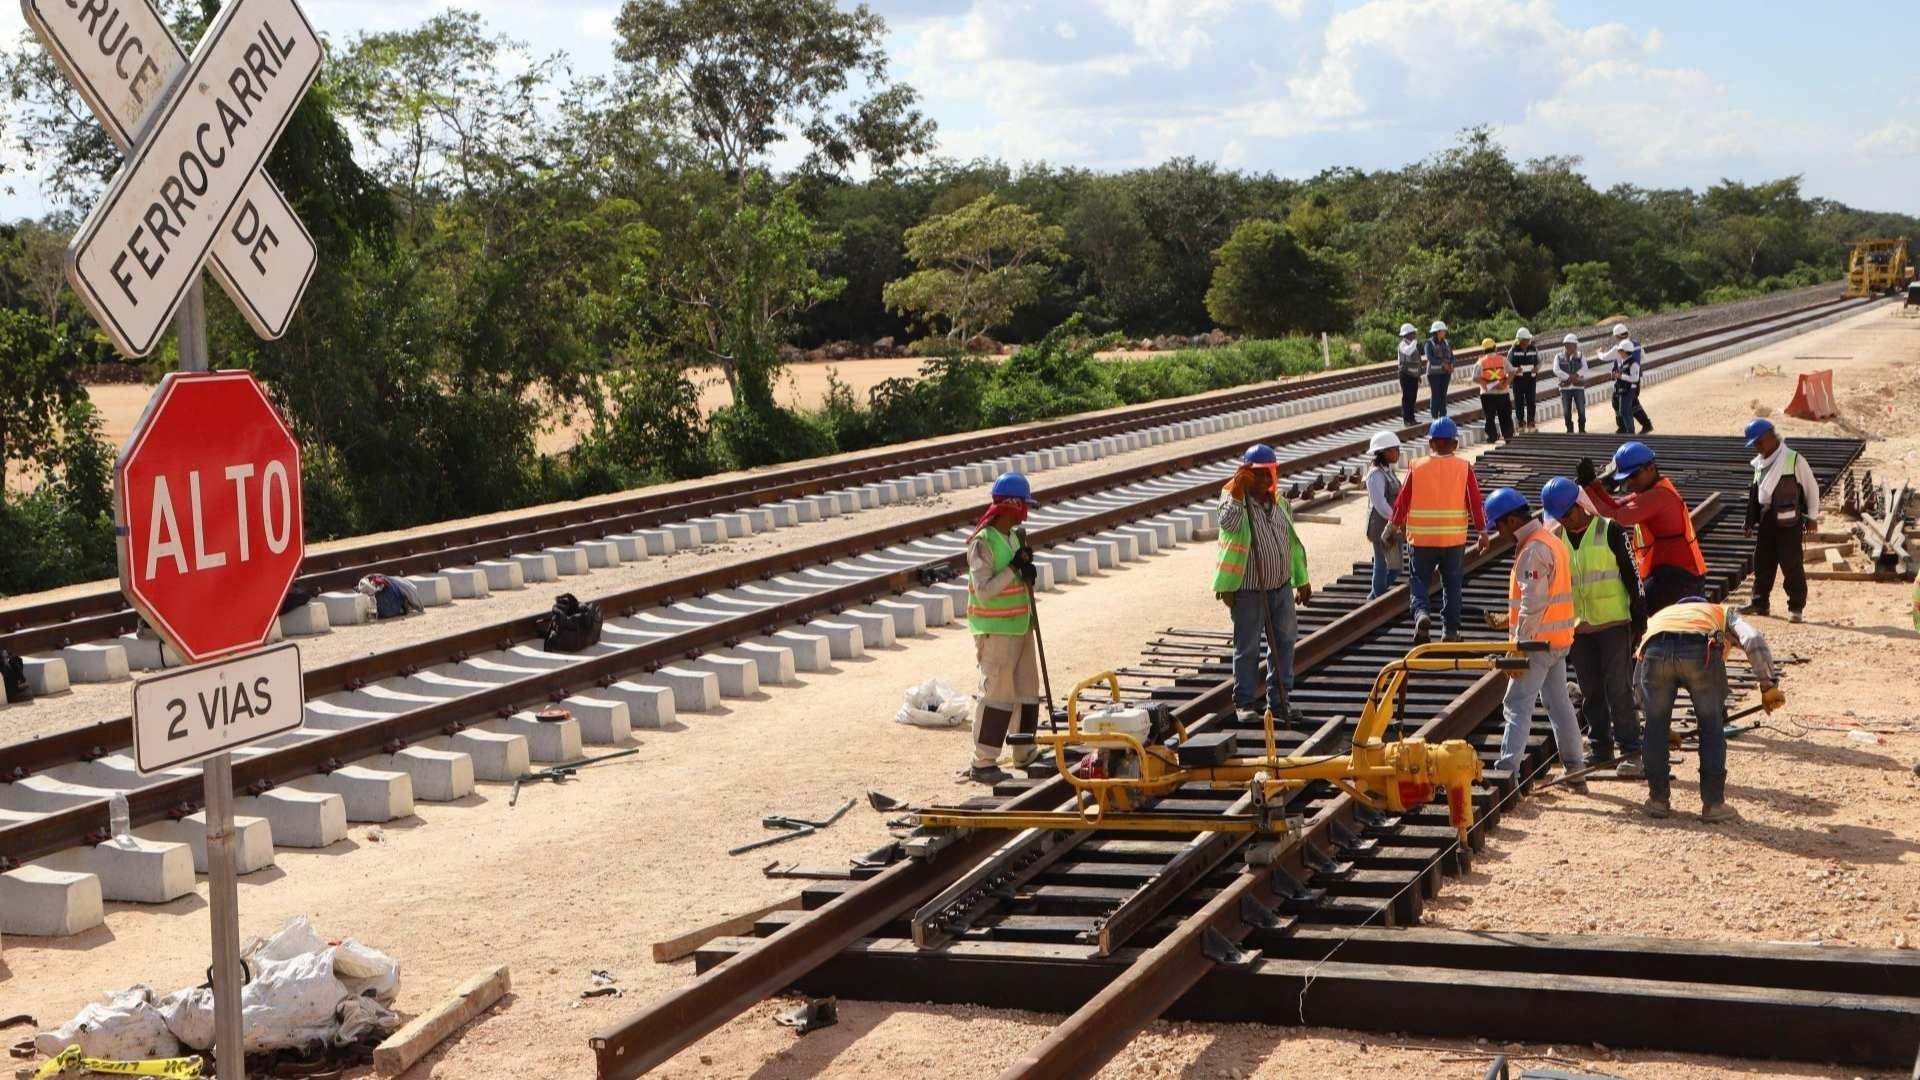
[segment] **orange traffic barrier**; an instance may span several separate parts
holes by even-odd
[[[1822,420],[1837,415],[1832,382],[1832,371],[1828,369],[1813,372],[1803,373],[1799,376],[1795,395],[1785,411],[1787,415],[1805,419]]]

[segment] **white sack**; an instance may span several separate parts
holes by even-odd
[[[908,690],[903,704],[894,719],[900,723],[932,728],[951,728],[968,724],[971,720],[974,708],[974,700],[971,695],[961,693],[939,678],[930,678]]]
[[[43,1057],[54,1058],[69,1045],[78,1044],[84,1057],[118,1060],[132,1060],[180,1056],[181,1047],[156,1005],[153,991],[144,984],[106,994],[106,1003],[89,1003],[72,1019],[61,1027],[36,1035],[35,1048]]]

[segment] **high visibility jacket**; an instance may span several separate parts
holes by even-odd
[[[1682,525],[1682,532],[1674,535],[1655,535],[1644,525],[1635,524],[1631,539],[1637,565],[1643,580],[1649,579],[1655,566],[1655,554],[1658,549],[1667,557],[1663,564],[1678,566],[1695,575],[1704,575],[1707,569],[1689,513],[1685,511],[1684,499],[1667,477],[1661,477],[1649,491],[1664,488],[1681,507],[1678,517]],[[1684,541],[1684,552],[1675,552],[1676,542]]]
[[[1213,588],[1214,593],[1238,592],[1244,581],[1251,552],[1253,526],[1252,513],[1250,509],[1240,515],[1238,527],[1230,530],[1223,526],[1218,532],[1218,551]],[[1290,585],[1296,588],[1310,582],[1306,555],[1294,526],[1288,502],[1282,497],[1274,501],[1291,539]]]
[[[1548,602],[1542,621],[1534,628],[1530,640],[1543,640],[1553,649],[1570,648],[1573,642],[1576,617],[1571,571],[1572,558],[1567,543],[1555,533],[1542,528],[1531,534],[1516,552],[1513,570],[1510,574],[1509,626],[1518,634],[1521,616],[1520,604],[1522,589],[1519,571],[1523,555],[1530,546],[1544,543],[1553,556],[1553,569],[1548,590]]]
[[[1620,565],[1611,547],[1609,536],[1614,524],[1597,516],[1578,540],[1561,533],[1572,555],[1572,583],[1577,625],[1605,626],[1628,621],[1632,614],[1631,593],[1621,576]]]
[[[1012,583],[993,596],[982,596],[978,589],[987,582],[977,580],[970,573],[968,585],[968,624],[973,634],[1025,635],[1031,627],[1031,599],[1026,583],[1016,575]],[[978,534],[985,542],[992,559],[992,577],[996,577],[1009,566],[1017,550],[1010,538],[999,530],[990,526],[982,528]]]
[[[1481,358],[1478,379],[1480,392],[1484,394],[1504,394],[1509,392],[1510,376],[1506,356],[1498,353],[1488,353]]]
[[[1452,455],[1438,455],[1414,463],[1406,484],[1412,489],[1405,531],[1409,541],[1414,547],[1440,547],[1465,546],[1471,518],[1468,506],[1468,477],[1472,467],[1465,461]]]
[[[1642,656],[1647,642],[1660,634],[1675,633],[1706,636],[1727,633],[1727,611],[1724,605],[1702,602],[1672,604],[1656,612],[1649,618],[1646,630],[1636,652],[1636,657]]]

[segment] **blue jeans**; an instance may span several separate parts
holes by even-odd
[[[1628,384],[1616,381],[1613,393],[1613,403],[1616,416],[1617,434],[1634,434],[1634,414],[1638,406],[1638,398],[1639,388],[1637,384]]]
[[[1401,391],[1401,410],[1403,426],[1413,426],[1416,422],[1420,376],[1417,372],[1412,374],[1402,371],[1399,375]]]
[[[1270,590],[1243,589],[1234,593],[1232,601],[1234,701],[1236,709],[1249,710],[1258,708],[1262,642],[1270,619],[1275,639],[1269,643],[1274,659],[1272,667],[1279,678],[1267,680],[1267,700],[1277,717],[1284,717],[1284,700],[1293,683],[1293,660],[1296,631],[1294,595],[1290,588]]]
[[[1377,540],[1372,542],[1373,554],[1371,584],[1368,599],[1376,598],[1393,586],[1398,576],[1398,571],[1389,565],[1391,549],[1389,544]],[[1392,543],[1392,547],[1397,547],[1400,541],[1396,538]]]
[[[1451,380],[1451,372],[1443,370],[1436,371],[1430,370],[1427,376],[1431,395],[1430,416],[1434,419],[1445,417],[1447,413],[1447,395]]]
[[[1586,431],[1586,392],[1584,388],[1562,389],[1560,393],[1566,430],[1573,433],[1576,429],[1575,418],[1576,411],[1578,415],[1578,430],[1582,432]]]
[[[1429,593],[1436,569],[1439,573],[1443,590],[1444,632],[1458,634],[1462,617],[1462,592],[1465,546],[1446,547],[1411,547],[1413,555],[1410,572],[1410,608],[1416,618],[1429,612]]]
[[[1635,670],[1635,688],[1644,721],[1642,758],[1651,798],[1665,800],[1670,797],[1669,731],[1677,691],[1686,688],[1699,726],[1700,796],[1705,807],[1725,801],[1726,751],[1725,727],[1727,684],[1723,650],[1709,650],[1707,637],[1695,634],[1667,634],[1648,640]]]
[[[1571,772],[1585,767],[1585,753],[1581,733],[1568,688],[1567,675],[1568,649],[1551,649],[1527,654],[1529,666],[1526,672],[1510,680],[1503,698],[1505,726],[1496,768],[1508,771],[1517,768],[1526,748],[1536,702],[1544,696],[1556,747],[1564,767]]]

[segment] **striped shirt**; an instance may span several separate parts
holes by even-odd
[[[1290,587],[1292,577],[1292,539],[1283,516],[1276,503],[1252,498],[1244,502],[1224,495],[1219,506],[1221,530],[1226,531],[1238,530],[1244,516],[1251,519],[1251,553],[1240,590],[1270,590]]]

